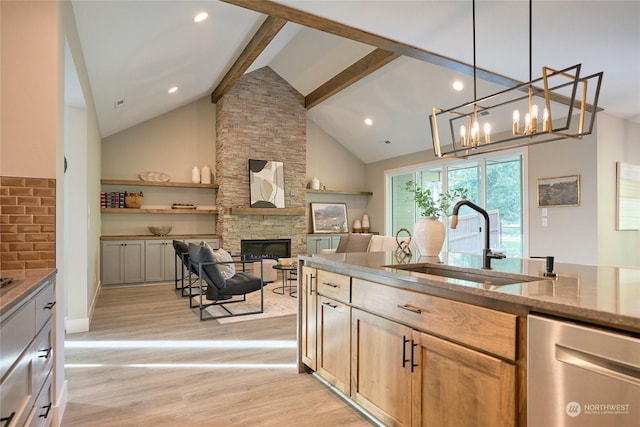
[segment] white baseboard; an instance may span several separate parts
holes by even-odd
[[[65,380],[57,400],[54,407],[54,417],[52,423],[53,427],[57,427],[62,425],[62,421],[65,409],[68,402],[68,381]]]
[[[90,320],[87,316],[86,318],[73,319],[65,318],[65,330],[66,334],[85,332],[89,331]]]

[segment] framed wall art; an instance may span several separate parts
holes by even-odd
[[[543,208],[551,207],[576,206],[580,205],[580,175],[572,175],[568,176],[537,179],[537,193],[538,207]]]
[[[311,203],[311,212],[313,233],[348,233],[348,228],[347,213],[346,204],[342,203]]]
[[[250,207],[263,208],[285,208],[284,175],[283,163],[278,161],[259,160],[249,159],[250,202]]]

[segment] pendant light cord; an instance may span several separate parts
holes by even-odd
[[[476,85],[477,87],[476,81],[477,77],[476,60],[476,28],[475,5],[475,0],[472,0],[472,20],[473,26],[472,24],[473,38],[472,36],[473,42],[473,75],[474,97],[474,102],[477,101],[477,92]]]
[[[532,0],[529,0],[529,82],[533,82],[532,73]]]

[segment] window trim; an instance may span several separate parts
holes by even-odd
[[[522,156],[522,201],[523,205],[522,212],[522,257],[529,257],[529,186],[528,155],[528,147],[524,147],[481,155],[465,159],[436,159],[432,161],[424,162],[385,170],[384,207],[384,234],[390,236],[395,236],[395,230],[391,230],[392,206],[391,207],[392,179],[395,176],[417,172],[421,170],[442,167],[443,171],[443,185],[445,189],[448,184],[448,168],[453,165],[471,162],[480,162],[484,170],[487,161],[509,157]],[[482,200],[486,201],[484,181],[481,186],[481,193]],[[448,250],[446,240],[443,250]],[[483,170],[483,175],[487,172]]]

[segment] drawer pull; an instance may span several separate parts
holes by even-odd
[[[399,304],[398,303],[397,308],[399,308],[408,311],[418,314],[422,314],[422,310],[418,308],[416,308],[408,304],[403,304],[405,305]]]
[[[54,300],[53,302],[51,302],[47,304],[43,307],[43,309],[52,310],[56,303]]]
[[[4,422],[4,425],[1,427],[8,427],[11,423],[12,420],[16,414],[16,413],[14,410],[8,417],[0,418],[0,422]]]
[[[47,348],[49,349],[43,349],[38,351],[44,353],[46,353],[39,356],[37,357],[44,358],[48,359],[50,356],[52,352],[52,347]]]
[[[315,278],[313,274],[310,274],[309,289],[309,295],[313,295],[313,282]]]
[[[324,302],[322,303],[323,305],[335,310],[336,309],[338,308],[338,305],[332,304],[328,302]]]
[[[321,284],[332,287],[333,288],[337,288],[340,286],[331,283],[329,282],[324,282]]]
[[[42,408],[40,409],[46,409],[46,411],[44,414],[40,414],[39,417],[42,418],[48,418],[49,413],[52,406],[52,402],[51,401],[48,405],[40,407]]]

